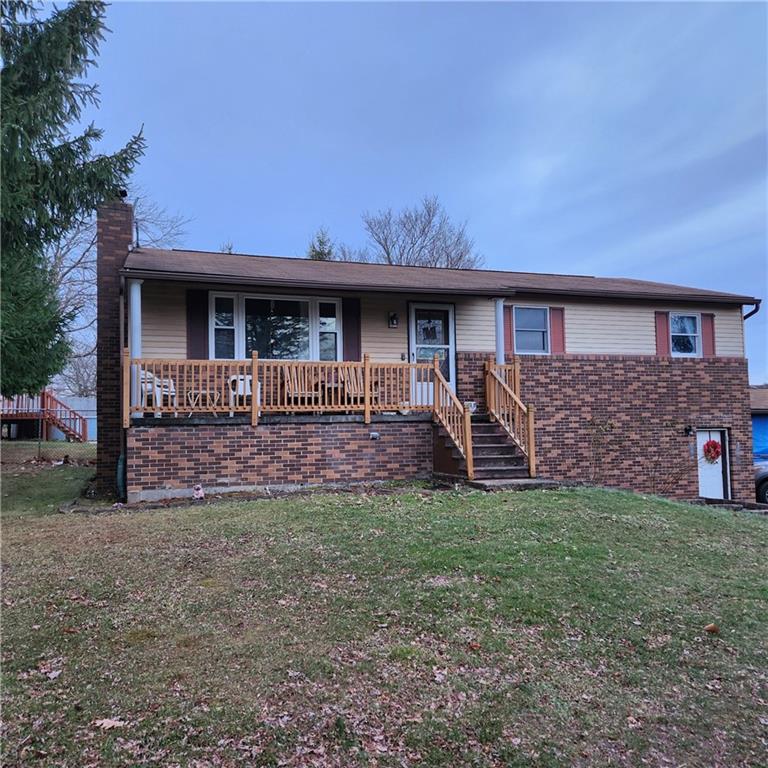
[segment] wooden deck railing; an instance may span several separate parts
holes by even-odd
[[[254,354],[250,360],[184,360],[131,358],[125,348],[122,365],[123,395],[123,426],[128,427],[133,416],[174,416],[250,414],[252,424],[257,425],[260,414],[361,413],[368,424],[372,414],[386,412],[426,412],[443,425],[467,462],[468,473],[472,473],[472,447],[469,415],[440,372],[438,363],[373,363],[366,354],[362,362],[261,360]]]
[[[497,366],[490,362],[486,366],[485,374],[486,382],[486,399],[489,415],[503,427],[527,457],[529,468],[529,473],[532,478],[536,476],[535,427],[535,409],[532,404],[527,406],[521,400],[519,394],[520,389],[519,364]]]
[[[461,403],[440,371],[438,360],[435,357],[434,368],[434,414],[436,419],[446,430],[465,460],[468,479],[474,479],[473,453],[470,411]]]
[[[61,400],[48,390],[44,390],[38,395],[18,395],[14,397],[0,399],[0,417],[10,420],[40,420],[43,425],[43,435],[47,440],[47,431],[49,426],[55,427],[64,434],[67,439],[85,443],[88,439],[88,423],[86,417]]]

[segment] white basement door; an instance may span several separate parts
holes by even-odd
[[[727,453],[726,434],[723,430],[698,430],[696,434],[697,442],[697,454],[699,493],[700,497],[715,499],[729,499],[728,488]],[[710,440],[718,443],[720,447],[720,456],[715,462],[709,461],[705,458],[704,447]]]

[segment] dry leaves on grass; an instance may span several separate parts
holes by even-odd
[[[102,730],[110,730],[112,729],[126,726],[127,722],[119,719],[106,718],[102,719],[93,720],[93,725]]]

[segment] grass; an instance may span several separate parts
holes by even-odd
[[[39,458],[45,461],[53,461],[60,460],[67,456],[76,462],[96,461],[96,442],[77,443],[62,441],[12,440],[3,440],[1,445],[2,463],[8,465],[19,464]]]
[[[38,516],[56,512],[60,506],[78,498],[94,473],[93,467],[68,465],[62,465],[38,471],[30,471],[26,469],[3,471],[0,481],[0,491],[2,495],[2,518],[25,516]]]
[[[3,764],[70,765],[608,766],[619,765],[767,765],[768,519],[621,493],[583,490],[508,494],[414,491],[381,496],[321,495],[142,512],[25,518],[4,523]],[[712,621],[720,627],[716,635],[703,630]]]
[[[0,447],[2,454],[2,470],[0,474],[0,512],[3,518],[46,515],[55,512],[63,505],[79,499],[96,470],[88,464],[95,462],[96,443],[77,444],[60,441],[41,442],[31,441],[11,441],[5,440]],[[59,464],[67,455],[73,463]]]

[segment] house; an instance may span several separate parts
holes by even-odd
[[[764,384],[750,387],[750,399],[752,419],[753,439],[753,450],[755,458],[768,459],[768,385]]]
[[[134,247],[131,206],[117,202],[102,206],[98,219],[98,477],[103,487],[121,486],[131,501],[190,495],[195,484],[216,492],[284,485],[410,479],[435,474],[481,481],[529,477],[579,481],[681,497],[750,498],[753,493],[751,429],[743,323],[760,306],[757,298],[639,280],[484,270],[449,270]]]

